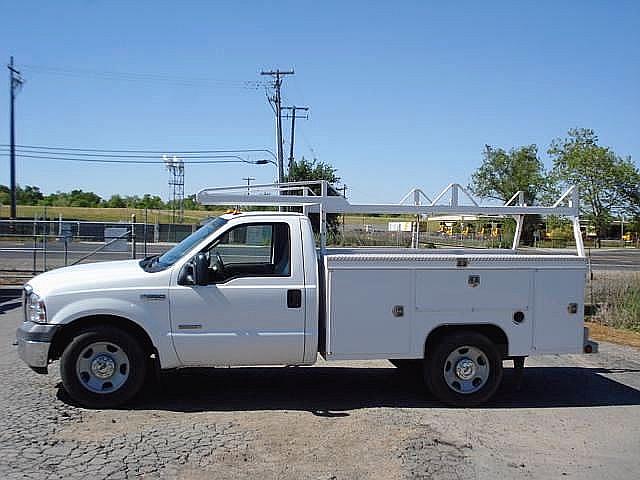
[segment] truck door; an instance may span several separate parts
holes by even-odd
[[[185,365],[250,365],[299,363],[303,360],[305,327],[304,275],[302,261],[291,261],[302,257],[301,237],[291,232],[299,232],[299,225],[294,221],[244,223],[230,229],[203,252],[209,256],[211,268],[221,259],[223,267],[218,273],[211,271],[209,284],[202,286],[180,286],[173,279],[170,296],[172,336],[178,356]]]

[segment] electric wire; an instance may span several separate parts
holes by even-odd
[[[157,165],[165,163],[164,160],[138,160],[116,159],[106,159],[84,158],[46,156],[28,155],[16,153],[16,158],[22,158],[37,159],[57,161],[80,162],[89,163],[107,163],[130,164],[138,164]],[[180,160],[185,164],[213,164],[236,163],[259,164],[254,161],[238,157],[234,160],[235,156],[225,155],[219,156],[199,157],[202,158],[209,158],[206,160]],[[0,156],[9,156],[9,153],[0,153]],[[229,160],[212,160],[217,158],[225,158]]]
[[[267,153],[271,155],[275,158],[275,154],[271,150],[264,148],[217,149],[189,150],[177,150],[173,149],[157,150],[135,149],[114,149],[92,148],[66,147],[34,145],[21,145],[15,145],[17,151],[36,150],[28,153],[50,153],[54,155],[60,155],[71,154],[66,152],[73,152],[72,154],[84,156],[94,153],[107,154],[140,154],[173,155],[193,155],[214,154],[237,153]],[[10,144],[0,144],[0,148],[5,149],[10,149]],[[131,155],[123,155],[123,157],[128,157]]]
[[[21,69],[29,72],[64,76],[84,78],[88,77],[101,79],[114,80],[152,82],[185,86],[202,86],[232,88],[240,88],[254,90],[258,90],[265,86],[267,82],[255,80],[224,80],[202,77],[199,78],[172,76],[162,74],[108,71],[91,70],[87,69],[54,67],[48,66],[25,64],[27,65],[21,65]]]

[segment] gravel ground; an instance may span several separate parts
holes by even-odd
[[[599,355],[550,357],[529,362],[522,389],[515,391],[512,373],[507,369],[504,385],[491,407],[464,410],[445,408],[428,396],[417,379],[404,376],[384,361],[321,363],[316,367],[218,369],[165,374],[160,385],[150,390],[126,410],[88,410],[72,405],[60,386],[56,363],[47,377],[35,374],[20,362],[12,343],[20,315],[14,300],[0,306],[0,409],[0,479],[76,479],[162,478],[304,479],[386,479],[605,478],[612,479],[637,478],[640,465],[640,350],[605,344]]]

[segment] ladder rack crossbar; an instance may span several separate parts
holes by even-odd
[[[575,187],[570,187],[552,206],[528,205],[513,202],[519,195],[519,191],[504,205],[480,205],[461,187],[456,184],[449,185],[429,204],[422,204],[416,200],[414,204],[407,202],[414,192],[420,192],[422,198],[428,198],[420,189],[413,189],[398,203],[351,203],[341,195],[318,194],[310,187],[320,185],[325,181],[314,181],[312,182],[296,182],[277,184],[242,185],[227,187],[206,188],[197,193],[197,201],[204,205],[290,206],[302,206],[315,207],[316,211],[320,205],[326,213],[346,214],[350,213],[363,214],[420,214],[427,215],[452,214],[477,215],[542,215],[579,216],[579,211]],[[452,202],[448,204],[438,203],[446,193],[458,186],[472,201],[472,205],[463,205]],[[571,199],[568,205],[561,205],[566,199]],[[302,195],[291,194],[297,190],[302,191]],[[325,186],[324,191],[329,190]]]
[[[274,207],[293,206],[303,207],[304,213],[320,213],[321,221],[321,231],[326,231],[326,214],[387,214],[435,216],[440,215],[513,216],[521,227],[522,216],[531,215],[572,217],[574,224],[574,235],[579,256],[585,256],[579,226],[579,198],[577,188],[569,187],[552,206],[525,205],[523,192],[517,192],[504,205],[480,205],[461,184],[452,183],[443,190],[429,204],[422,204],[421,199],[430,199],[422,190],[415,188],[402,198],[401,203],[379,204],[351,203],[323,180],[297,182],[231,186],[227,187],[206,188],[197,193],[197,202],[206,205],[270,206]],[[470,205],[459,204],[460,191],[470,201]],[[448,193],[450,197],[448,204],[440,203],[446,199]],[[514,250],[517,246],[519,238],[514,238]],[[324,235],[320,244],[324,249]],[[413,197],[414,204],[410,204],[408,200]]]

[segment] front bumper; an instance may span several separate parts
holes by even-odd
[[[53,337],[60,326],[58,325],[39,324],[25,320],[16,332],[16,336],[19,356],[26,364],[39,373],[46,373],[49,359],[49,351]]]

